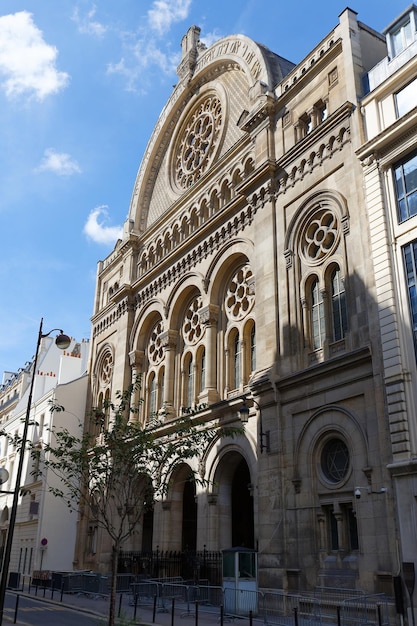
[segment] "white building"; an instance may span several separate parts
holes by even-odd
[[[386,400],[392,457],[388,466],[395,496],[398,533],[398,572],[402,573],[405,582],[412,581],[417,560],[416,518],[417,514],[417,426],[416,418],[417,400],[417,333],[417,153],[416,149],[417,121],[417,6],[412,4],[386,28],[387,55],[368,74],[369,92],[361,101],[367,140],[358,152],[364,171],[366,200],[372,255],[375,273],[375,290],[373,294],[378,305],[383,363],[383,380],[386,391]]]
[[[85,413],[89,341],[77,342],[74,338],[66,351],[58,350],[53,337],[46,337],[41,340],[36,372],[33,372],[33,360],[17,373],[5,373],[0,391],[0,420],[4,434],[0,438],[0,466],[9,472],[9,480],[1,486],[3,491],[14,491],[19,455],[19,446],[11,443],[11,437],[22,436],[28,401],[31,376],[35,376],[34,381],[28,440],[42,447],[49,440],[51,427],[62,425],[75,432],[83,423]],[[48,488],[58,479],[50,474],[44,477],[34,476],[35,467],[30,454],[26,450],[21,483],[22,491],[19,500],[9,570],[23,576],[32,575],[34,571],[61,571],[72,570],[76,528],[76,517],[59,498],[53,497]],[[2,493],[0,497],[0,542],[3,550],[6,540],[13,495]],[[66,407],[64,413],[50,411],[51,403]]]

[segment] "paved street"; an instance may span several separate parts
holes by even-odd
[[[78,594],[64,594],[61,601],[61,596],[57,592],[51,600],[49,589],[44,598],[42,590],[38,595],[23,593],[7,592],[3,624],[13,623],[15,616],[17,602],[17,624],[21,626],[84,626],[97,626],[101,623],[105,624],[108,613],[108,598]],[[187,626],[194,626],[197,622],[194,607],[190,607],[183,603],[176,603],[174,607],[174,617],[172,617],[172,603],[169,601],[165,609],[157,608],[154,615],[154,607],[150,605],[136,607],[136,621],[142,625],[155,623],[159,626],[174,626],[177,622]],[[118,597],[116,609],[116,613],[131,621],[135,615],[135,607],[129,604],[129,595],[125,594]],[[198,615],[198,626],[218,626],[220,619],[220,610],[215,610],[210,612],[199,610]]]
[[[77,609],[72,609],[65,605],[61,605],[34,598],[30,598],[23,596],[19,596],[16,623],[22,626],[26,625],[35,626],[73,626],[75,623],[78,626],[97,626],[98,622],[98,618],[92,614],[79,612]],[[3,622],[13,622],[16,614],[16,597],[7,593]]]

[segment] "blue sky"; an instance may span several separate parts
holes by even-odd
[[[224,35],[243,33],[297,64],[338,23],[338,16],[347,6],[356,11],[361,21],[379,31],[389,24],[410,2],[400,0],[350,0],[349,4],[338,0],[284,2],[275,0],[220,1],[184,0],[56,0],[1,0],[0,7],[0,259],[1,298],[0,303],[0,376],[5,371],[15,371],[33,357],[41,316],[45,331],[58,327],[77,339],[90,338],[97,263],[111,252],[127,214],[137,171],[153,127],[177,79],[175,70],[179,61],[181,38],[193,23],[201,27],[201,38],[208,45]]]

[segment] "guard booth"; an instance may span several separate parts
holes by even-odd
[[[239,615],[249,615],[250,611],[256,616],[258,606],[257,577],[258,572],[257,565],[257,552],[252,549],[241,547],[232,548],[223,551],[223,576],[224,606],[226,614]]]

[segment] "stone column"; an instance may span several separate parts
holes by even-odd
[[[129,353],[129,361],[131,368],[131,381],[133,385],[138,378],[143,372],[144,351],[134,350]],[[142,385],[135,390],[133,395],[131,399],[131,407],[135,409],[135,411],[130,413],[129,418],[129,422],[138,422],[139,420],[141,403],[142,391]]]
[[[178,331],[174,330],[167,330],[161,336],[161,344],[163,347],[165,355],[165,369],[164,396],[162,406],[163,412],[169,416],[175,415],[174,398],[175,366],[175,358],[178,336]]]
[[[206,329],[206,371],[205,388],[200,395],[198,399],[200,403],[212,403],[219,400],[219,395],[217,387],[217,331],[219,308],[217,305],[210,304],[204,307],[199,310],[199,316],[201,323],[205,325]]]
[[[317,515],[319,527],[319,540],[320,542],[319,547],[320,551],[324,551],[327,549],[326,526],[326,518],[325,513],[321,512]]]
[[[208,511],[207,522],[207,532],[206,543],[208,550],[218,550],[219,540],[217,529],[218,519],[218,509],[217,505],[218,501],[218,495],[214,493],[208,493],[207,496]]]
[[[345,536],[343,524],[343,515],[342,511],[340,511],[339,507],[335,507],[334,514],[337,524],[338,542],[339,546],[339,551],[341,551],[345,550],[346,546],[345,545]]]

